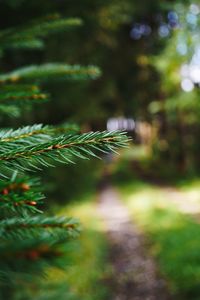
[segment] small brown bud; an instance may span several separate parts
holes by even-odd
[[[23,191],[27,191],[31,188],[30,187],[28,184],[24,183],[22,183],[21,186],[20,186]]]
[[[9,192],[7,188],[4,188],[2,192],[3,195],[7,195]]]
[[[33,206],[37,205],[37,202],[35,201],[25,201],[25,203],[31,206]]]

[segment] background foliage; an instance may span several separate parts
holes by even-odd
[[[53,124],[61,133],[64,127],[69,133],[84,132],[91,130],[105,130],[108,117],[132,117],[137,125],[134,133],[134,143],[145,144],[148,154],[139,158],[124,158],[114,169],[114,180],[126,183],[135,179],[135,172],[143,178],[156,182],[173,182],[176,178],[198,176],[200,163],[199,152],[200,148],[199,135],[200,130],[199,89],[200,79],[199,54],[200,50],[199,42],[200,10],[198,2],[188,1],[166,1],[98,0],[75,0],[38,1],[30,0],[1,0],[0,19],[0,67],[1,71],[0,80],[0,124],[4,129],[11,126],[17,128],[22,124]],[[54,202],[62,204],[72,202],[83,195],[95,190],[102,173],[102,164],[96,160],[86,161],[76,157],[75,162],[77,166],[69,165],[37,172],[42,178],[42,183],[46,186],[48,199],[53,204],[47,208],[51,211],[55,209]],[[26,178],[29,184],[34,186],[34,201],[41,205],[43,196],[37,191],[37,179],[33,182]],[[137,128],[143,123],[149,129],[141,135]],[[0,137],[4,139],[12,138],[12,131],[7,136],[3,130]],[[51,127],[45,129],[45,140],[47,135],[54,135]],[[95,80],[73,80],[84,78],[99,77]],[[21,191],[13,201],[21,201]],[[25,203],[30,211],[34,210],[35,206]],[[189,280],[188,289],[185,293],[190,293],[192,284]],[[153,235],[161,239],[159,234],[152,228]],[[65,73],[70,68],[70,81]],[[102,71],[101,77],[99,70],[92,66],[98,65]],[[164,258],[164,270],[166,267],[168,258]],[[5,193],[6,186],[1,186],[1,192]],[[188,224],[192,227],[187,218],[182,221]],[[11,150],[7,144],[3,151]],[[181,274],[177,281],[180,288]],[[4,199],[8,202],[8,195],[3,195]],[[25,134],[31,129],[26,127]],[[72,68],[69,65],[79,64]],[[158,221],[150,220],[151,224]],[[32,67],[25,67],[31,63]],[[171,274],[168,268],[166,273]],[[57,145],[57,139],[53,145]]]

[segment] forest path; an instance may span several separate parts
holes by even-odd
[[[123,205],[117,192],[112,186],[108,185],[102,188],[99,193],[99,199],[97,207],[99,213],[105,224],[105,230],[107,234],[110,248],[110,262],[113,268],[112,277],[109,282],[109,286],[113,294],[112,300],[167,300],[172,299],[167,290],[165,282],[158,274],[156,264],[152,257],[147,254],[142,234],[131,220],[127,208]]]

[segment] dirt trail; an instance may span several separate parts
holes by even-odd
[[[136,226],[131,222],[127,208],[120,201],[119,196],[116,190],[110,186],[107,186],[102,189],[99,194],[98,211],[105,224],[106,232],[108,236],[110,244],[110,259],[113,269],[113,277],[110,281],[111,287],[113,291],[113,298],[107,300],[172,300],[167,290],[164,280],[158,276],[155,263],[152,257],[148,255],[145,249],[143,237]]]

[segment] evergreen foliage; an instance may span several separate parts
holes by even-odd
[[[50,34],[55,33],[61,30],[68,30],[68,27],[81,25],[81,20],[77,18],[60,18],[59,13],[51,16],[34,21],[24,25],[17,28],[11,28],[1,31],[0,36],[0,44],[1,44],[0,48],[1,50],[13,48],[20,48],[24,49],[29,48],[29,49],[34,48],[44,48],[44,43],[41,38],[45,37]]]
[[[63,245],[67,245],[68,240],[78,236],[80,229],[79,222],[72,218],[66,217],[46,216],[42,215],[41,205],[44,198],[37,178],[28,177],[25,172],[31,170],[37,170],[44,166],[50,166],[56,162],[72,163],[75,157],[85,159],[91,156],[96,156],[96,151],[105,153],[116,150],[117,148],[125,146],[128,140],[124,133],[118,132],[92,132],[79,134],[77,126],[70,124],[55,127],[39,124],[14,129],[6,128],[0,130],[0,205],[1,209],[0,218],[0,234],[1,238],[0,253],[1,258],[0,265],[0,299],[15,299],[15,289],[21,289],[28,279],[25,275],[29,273],[29,281],[32,280],[33,273],[42,271],[43,266],[47,263],[56,261],[60,256],[64,255]],[[58,63],[47,63],[49,64],[27,66],[0,74],[0,111],[15,116],[18,105],[23,107],[25,102],[31,103],[45,100],[50,96],[42,91],[40,84],[45,81],[62,79],[69,80],[94,79],[100,75],[99,68],[92,66],[69,65]],[[17,28],[4,29],[0,33],[1,52],[3,61],[4,50],[11,48],[33,48],[43,46],[43,38],[50,33],[68,29],[73,25],[80,25],[81,21],[77,19],[62,19],[57,16],[35,21]]]

